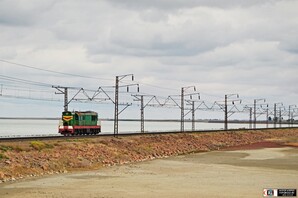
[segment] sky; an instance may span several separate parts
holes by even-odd
[[[139,83],[141,93],[159,96],[162,101],[169,95],[179,95],[182,87],[195,86],[203,101],[207,101],[211,104],[215,101],[222,101],[225,94],[238,93],[244,104],[251,105],[254,99],[265,99],[271,109],[274,103],[282,102],[287,109],[289,105],[298,104],[298,55],[298,0],[188,0],[80,0],[0,0],[0,81],[2,98],[0,95],[0,117],[19,116],[36,117],[59,116],[63,108],[63,95],[56,95],[51,85],[77,87],[93,90],[105,86],[114,86],[116,75],[134,74],[134,82],[128,77],[123,79],[120,84]],[[113,117],[113,105],[107,101],[101,104],[70,103],[70,110],[93,110],[101,112],[102,117]],[[179,119],[179,109],[149,108],[147,116]],[[138,106],[126,109],[122,117],[139,117]],[[129,94],[121,93],[121,103],[133,101]],[[17,97],[51,99],[60,101],[47,101],[27,99],[18,99]],[[197,115],[198,118],[208,117],[206,112]],[[11,77],[26,80],[21,82],[12,81]],[[112,89],[106,88],[112,98],[113,94]],[[39,82],[35,86],[27,81]],[[131,87],[131,91],[135,92],[135,87]],[[14,96],[12,98],[4,97],[6,95]],[[192,93],[189,88],[185,93]],[[75,94],[75,90],[69,94]]]

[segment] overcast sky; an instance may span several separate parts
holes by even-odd
[[[179,94],[182,86],[196,85],[203,100],[213,101],[224,97],[224,94],[237,93],[248,103],[256,98],[266,98],[268,103],[282,102],[286,105],[298,103],[298,37],[298,1],[293,0],[140,0],[18,0],[0,0],[0,59],[44,69],[93,77],[97,79],[74,77],[26,68],[0,61],[0,75],[7,76],[57,85],[82,87],[93,89],[103,85],[113,85],[115,76],[125,74],[134,73],[136,81],[141,83],[140,88],[142,92],[165,97],[172,94]],[[27,100],[14,100],[0,97],[1,116],[14,115],[11,111],[18,111],[22,115],[47,115],[48,109],[54,109],[49,115],[56,115],[61,109],[62,104],[49,102],[43,105]],[[4,88],[12,83],[0,78],[0,82]],[[15,90],[14,95],[22,94]]]

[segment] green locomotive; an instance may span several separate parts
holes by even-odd
[[[98,121],[98,115],[96,112],[92,111],[87,111],[83,112],[77,111],[74,112],[66,111],[62,113],[62,121],[60,125],[59,123],[59,133],[63,135],[95,135],[101,132],[101,126]]]

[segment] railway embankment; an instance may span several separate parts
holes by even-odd
[[[110,137],[79,138],[75,139],[37,140],[28,140],[12,142],[0,142],[0,183],[39,176],[57,174],[77,171],[98,169],[102,167],[132,163],[177,155],[182,155],[190,153],[205,152],[215,150],[225,149],[238,146],[266,142],[274,142],[275,145],[288,146],[298,146],[298,129],[271,129],[269,130],[244,131],[201,133],[189,133],[167,134],[149,135],[127,136],[118,138]]]

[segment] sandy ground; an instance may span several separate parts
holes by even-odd
[[[127,165],[104,168],[99,170],[73,174],[67,174],[17,182],[4,184],[0,184],[0,198],[10,197],[34,198],[47,197],[51,198],[58,197],[76,197],[81,198],[106,197],[145,197],[188,197],[262,197],[263,188],[298,188],[298,148],[286,147],[280,148],[267,148],[254,150],[218,151],[180,156]]]

